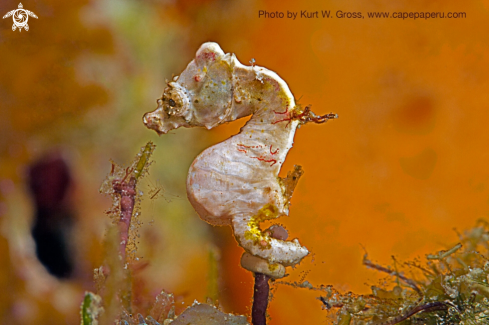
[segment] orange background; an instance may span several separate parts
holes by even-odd
[[[0,299],[0,321],[14,324],[78,322],[77,308],[84,290],[93,290],[90,271],[102,263],[101,242],[107,222],[103,212],[110,203],[96,192],[110,168],[109,158],[125,165],[149,139],[157,144],[154,163],[144,188],[163,187],[167,197],[144,202],[140,254],[152,264],[143,274],[150,296],[162,288],[175,293],[182,307],[196,299],[203,301],[206,293],[207,247],[212,243],[222,250],[220,298],[227,312],[249,313],[253,277],[238,266],[241,251],[227,228],[212,228],[199,219],[185,198],[185,174],[194,157],[206,147],[238,132],[243,120],[210,131],[181,129],[159,138],[141,124],[142,113],[153,109],[167,79],[183,70],[203,41],[217,41],[225,52],[234,52],[245,65],[251,60],[280,74],[301,104],[310,104],[316,114],[337,113],[341,117],[324,125],[306,125],[297,132],[294,145],[283,168],[283,174],[299,163],[306,171],[293,196],[290,217],[278,220],[314,254],[289,273],[291,282],[304,278],[315,285],[330,284],[341,290],[368,294],[370,285],[385,277],[361,266],[364,245],[372,260],[389,265],[392,255],[403,261],[448,247],[458,241],[453,228],[462,231],[489,213],[489,156],[487,152],[489,111],[489,1],[458,2],[390,1],[363,2],[319,1],[187,1],[174,4],[163,1],[83,1],[67,2],[53,0],[22,3],[40,19],[29,19],[30,31],[12,32],[10,18],[0,22],[0,140],[1,286],[13,294]],[[64,152],[71,164],[77,186],[73,196],[79,219],[76,232],[77,276],[72,281],[59,283],[41,271],[29,271],[36,262],[29,247],[28,228],[32,212],[24,182],[26,165],[53,147]],[[325,323],[327,319],[315,292],[278,285],[270,306],[271,324]],[[377,11],[466,12],[466,19],[295,19],[258,19],[258,10],[281,11],[321,10],[362,12]],[[2,15],[18,6],[14,1],[1,2]]]

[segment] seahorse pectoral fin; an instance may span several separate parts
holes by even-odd
[[[287,241],[275,239],[264,233],[257,227],[257,221],[252,218],[254,217],[236,216],[232,220],[232,224],[235,237],[241,247],[243,247],[248,253],[266,260],[272,264],[277,263],[286,266],[292,266],[298,264],[309,252],[306,247],[300,245],[299,241],[295,239],[291,241]]]

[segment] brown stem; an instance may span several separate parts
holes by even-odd
[[[268,305],[269,295],[269,281],[270,277],[264,274],[260,273],[254,273],[255,276],[254,291],[252,309],[252,325],[266,325],[266,313]],[[274,225],[267,229],[271,237],[276,239],[285,240],[288,238],[288,234],[287,230],[283,227],[279,225]]]
[[[421,305],[414,308],[405,314],[400,316],[398,316],[391,320],[386,322],[377,323],[377,325],[395,325],[400,323],[406,320],[412,316],[418,313],[423,312],[427,312],[443,310],[449,309],[447,303],[443,302],[432,302],[424,305]]]
[[[254,295],[253,299],[252,312],[252,325],[266,325],[266,311],[268,306],[269,290],[269,282],[270,277],[264,274],[260,273],[255,273]]]
[[[367,259],[367,255],[366,254],[364,255],[363,264],[366,265],[366,266],[379,271],[384,272],[388,274],[393,276],[397,276],[399,279],[403,281],[418,293],[418,294],[421,298],[423,295],[422,291],[419,288],[413,280],[406,277],[400,273],[395,271],[376,264]]]
[[[120,218],[119,222],[120,240],[120,253],[123,261],[125,261],[126,253],[126,247],[129,237],[129,231],[131,219],[134,210],[136,190],[135,191],[136,183],[136,179],[132,176],[129,181],[125,182],[125,178],[121,181],[115,180],[113,184],[114,191],[120,195]]]

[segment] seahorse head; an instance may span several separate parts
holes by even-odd
[[[170,82],[164,91],[163,96],[159,99],[157,101],[158,106],[156,110],[145,114],[143,118],[143,123],[149,128],[154,130],[159,134],[164,134],[173,129],[183,126],[189,127],[188,121],[191,114],[191,110],[189,96],[185,88],[177,82]]]
[[[143,118],[144,124],[158,133],[163,134],[180,127],[186,127],[203,126],[209,129],[227,121],[231,114],[232,107],[233,85],[232,77],[235,59],[232,55],[224,53],[217,43],[204,43],[197,52],[196,56],[182,73],[169,83],[162,96],[157,102],[158,106],[156,110],[145,114]]]

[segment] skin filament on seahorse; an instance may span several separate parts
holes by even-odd
[[[318,116],[311,112],[309,107],[304,108],[296,104],[293,96],[286,83],[276,73],[258,66],[246,66],[240,63],[233,54],[225,54],[217,43],[204,43],[198,51],[195,58],[180,75],[169,82],[155,111],[145,114],[143,119],[146,126],[162,135],[179,127],[194,127],[201,126],[209,128],[250,115],[250,119],[238,134],[205,150],[195,159],[190,168],[187,180],[187,196],[201,218],[212,225],[231,225],[238,243],[249,253],[266,260],[271,265],[277,263],[287,266],[297,265],[309,252],[297,239],[289,241],[272,238],[259,227],[260,222],[289,214],[289,203],[293,188],[303,171],[297,166],[293,179],[281,179],[278,175],[288,152],[292,147],[295,131],[299,125],[309,122],[321,123],[338,116],[334,114]]]

